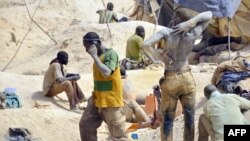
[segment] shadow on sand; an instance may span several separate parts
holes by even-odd
[[[37,100],[38,101],[42,101],[50,103],[48,102],[50,102],[57,106],[58,107],[68,111],[70,111],[69,109],[62,105],[66,105],[64,104],[69,102],[68,101],[58,96],[51,97],[47,97],[43,95],[42,91],[36,91],[38,92],[34,92],[31,98],[35,101]]]

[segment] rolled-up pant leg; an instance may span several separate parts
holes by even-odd
[[[63,82],[53,85],[52,87],[46,95],[47,96],[51,97],[56,96],[56,95],[61,93],[61,92],[65,91],[68,98],[69,103],[70,105],[70,109],[74,108],[76,105],[76,103],[74,101],[74,89],[72,84],[71,81],[63,81]]]
[[[84,98],[85,100],[85,96],[81,89],[78,85],[76,81],[71,81],[74,91],[74,99],[73,97],[74,103],[78,104],[80,101],[81,103]]]
[[[125,122],[126,118],[123,112],[121,107],[113,107],[111,108],[102,108],[101,111],[101,115],[106,123],[107,123],[108,127],[112,140],[117,141],[128,141],[128,139],[126,135],[126,127]],[[91,141],[93,140],[88,140]]]
[[[81,118],[79,125],[80,131],[81,141],[97,141],[97,129],[101,124],[103,120],[98,112],[98,108],[94,106],[93,100],[91,97],[88,102],[88,104]]]

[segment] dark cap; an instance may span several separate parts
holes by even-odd
[[[68,62],[68,53],[64,51],[59,51],[57,54],[57,59],[63,64],[67,64]]]
[[[90,32],[86,33],[83,37],[83,41],[100,41],[100,38],[98,34],[94,32]]]
[[[137,26],[136,29],[136,34],[144,39],[145,35],[145,30],[143,26]]]
[[[143,26],[137,26],[136,29],[136,33],[145,32],[145,30]]]
[[[210,96],[213,92],[218,90],[214,85],[211,84],[207,85],[204,89],[204,94],[208,100],[210,97]]]
[[[107,9],[111,11],[113,11],[114,6],[113,3],[109,2],[107,5]]]
[[[58,60],[63,59],[68,59],[68,53],[64,51],[59,51],[57,54],[57,59],[60,59]]]

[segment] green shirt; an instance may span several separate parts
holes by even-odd
[[[224,125],[227,124],[249,124],[249,123],[242,114],[240,110],[241,109],[250,109],[250,101],[237,95],[233,94],[220,94],[217,96],[211,97],[208,101],[204,106],[203,108],[205,116],[211,121],[213,130],[215,134],[215,139],[213,140],[223,140],[224,129]],[[220,92],[215,91],[218,93]]]
[[[127,41],[126,54],[126,58],[128,58],[132,60],[138,61],[142,61],[142,56],[143,56],[142,54],[141,47],[143,43],[143,38],[135,34],[134,35],[130,37]]]
[[[105,51],[104,64],[108,67],[113,71],[115,70],[118,65],[119,59],[118,58],[118,54],[112,49],[108,49],[108,50],[106,53]]]
[[[99,10],[96,12],[100,15],[99,18],[99,24],[110,23],[115,22],[117,21],[114,19],[118,19],[117,14],[115,12],[108,10]]]

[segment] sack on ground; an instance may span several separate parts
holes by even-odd
[[[153,64],[150,60],[146,59],[142,59],[144,60],[140,62],[132,60],[128,58],[125,58],[121,60],[120,59],[119,64],[125,68],[127,70],[133,70],[140,69],[144,69],[148,66],[152,64]]]
[[[20,99],[19,96],[18,96],[15,88],[5,88],[3,94],[4,100],[2,104],[4,108],[18,108],[22,107],[22,104]]]

